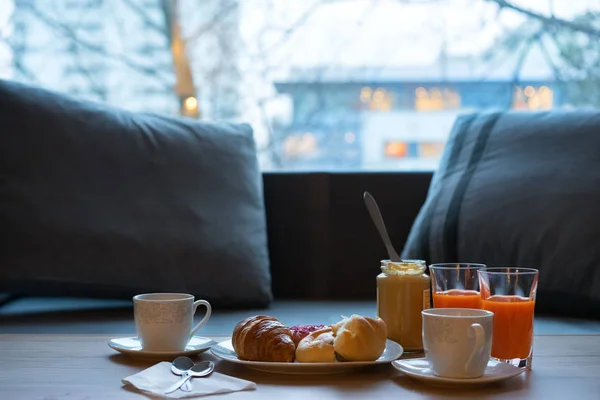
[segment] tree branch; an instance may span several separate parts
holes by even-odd
[[[544,29],[531,36],[525,40],[524,46],[521,52],[518,56],[516,66],[515,64],[515,69],[513,72],[513,83],[516,84],[519,82],[519,76],[523,67],[526,58],[532,48],[534,43],[539,40]]]
[[[497,4],[500,9],[509,9],[520,13],[529,17],[540,21],[545,24],[561,28],[566,28],[575,31],[584,33],[588,35],[600,38],[600,30],[596,29],[591,26],[584,25],[574,22],[552,16],[546,16],[528,9],[523,8],[505,0],[485,0],[485,1]]]
[[[38,83],[39,81],[38,79],[33,72],[26,67],[24,65],[21,61],[19,57],[19,59],[16,58],[13,60],[13,64],[18,72],[20,73],[30,81],[33,82]]]
[[[133,61],[123,55],[111,53],[102,47],[86,41],[77,36],[73,29],[65,24],[59,22],[55,19],[50,17],[38,9],[31,3],[25,3],[28,10],[41,21],[50,27],[58,31],[78,45],[90,51],[101,54],[109,58],[122,63],[132,69],[157,78],[169,88],[173,85],[166,78],[157,72],[156,68],[152,67],[148,67]]]
[[[159,33],[167,36],[167,31],[166,26],[163,26],[153,20],[148,14],[144,8],[132,0],[122,0],[127,6],[139,15],[147,26],[150,27]]]
[[[562,72],[556,64],[552,58],[544,42],[542,36],[537,43],[540,48],[542,55],[552,70],[557,81],[562,82],[564,81]],[[557,46],[559,45],[555,43]]]
[[[164,18],[166,35],[168,40],[169,48],[169,52],[173,41],[173,22],[177,15],[176,4],[178,4],[170,0],[160,0],[160,8]]]
[[[183,39],[186,43],[190,43],[194,41],[207,32],[212,30],[219,23],[226,17],[229,13],[238,8],[238,0],[231,0],[228,4],[221,7],[220,12],[215,14],[211,20],[207,23],[199,27],[187,37]]]
[[[104,92],[100,86],[96,81],[92,75],[89,69],[84,65],[82,55],[79,48],[75,47],[75,61],[78,66],[78,68],[85,77],[89,84],[91,90],[100,100],[105,100],[106,96],[105,92]]]
[[[284,31],[278,41],[265,51],[269,52],[273,51],[287,42],[292,35],[300,28],[305,25],[308,21],[316,12],[322,6],[323,2],[316,2],[307,10],[291,25]]]

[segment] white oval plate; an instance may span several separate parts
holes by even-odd
[[[232,346],[231,340],[227,340],[211,347],[211,352],[218,358],[234,363],[241,364],[252,369],[265,372],[285,374],[304,374],[308,375],[321,374],[334,374],[347,372],[347,371],[379,364],[389,363],[399,358],[403,353],[403,349],[401,345],[391,340],[387,340],[385,349],[380,358],[375,361],[363,362],[339,362],[313,363],[304,363],[294,362],[290,363],[278,362],[266,362],[248,361],[239,359]]]
[[[109,340],[108,345],[112,348],[117,351],[135,358],[175,358],[178,356],[187,356],[199,354],[207,350],[217,342],[204,337],[196,336],[192,336],[184,351],[171,351],[167,352],[147,351],[142,349],[140,341],[138,337],[127,337],[111,339]]]
[[[456,386],[467,386],[488,384],[512,378],[524,372],[524,370],[509,364],[490,359],[486,368],[483,376],[476,378],[461,379],[440,377],[433,374],[428,361],[424,358],[398,360],[391,363],[394,367],[412,378],[434,384],[438,384]]]

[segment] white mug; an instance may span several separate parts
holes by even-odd
[[[134,314],[136,329],[143,350],[160,352],[183,351],[192,336],[209,320],[212,311],[211,306],[206,300],[200,300],[194,301],[194,296],[189,294],[171,293],[152,293],[133,296],[134,306]],[[194,315],[199,305],[205,305],[206,313],[202,320],[192,329]]]
[[[423,332],[423,344],[426,357],[434,374],[441,377],[452,378],[476,378],[482,376],[490,358],[492,345],[493,313],[489,311],[476,309],[448,308],[422,310]]]

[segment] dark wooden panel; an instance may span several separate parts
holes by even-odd
[[[385,249],[363,203],[363,193],[368,190],[376,199],[384,216],[391,239],[400,253],[413,222],[425,199],[433,173],[371,172],[350,173],[263,173],[273,288],[275,298],[344,299],[375,299],[375,277],[379,271],[379,260],[386,258]]]

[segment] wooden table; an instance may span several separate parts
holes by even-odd
[[[535,336],[533,370],[513,379],[498,384],[468,389],[434,387],[408,378],[390,365],[383,365],[356,372],[339,375],[315,376],[298,376],[271,374],[254,371],[239,365],[218,361],[208,352],[201,355],[199,359],[211,359],[217,362],[216,370],[222,373],[257,382],[257,390],[207,397],[213,399],[258,399],[275,398],[288,400],[295,399],[361,398],[427,399],[450,398],[555,399],[595,399],[600,397],[600,335],[562,336]],[[113,399],[143,399],[148,397],[123,387],[121,379],[152,365],[153,361],[135,361],[107,347],[108,336],[88,335],[12,335],[0,335],[0,399],[20,400]],[[212,337],[217,341],[226,337]]]

